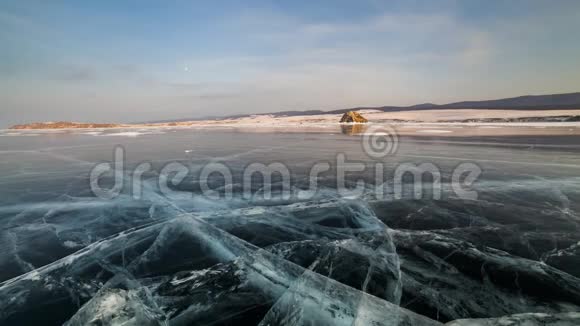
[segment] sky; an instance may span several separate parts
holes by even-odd
[[[517,0],[507,1],[450,0],[434,1],[329,0],[257,1],[103,0],[97,1],[53,0],[0,0],[0,126],[37,121],[133,122],[293,110],[328,110],[361,106],[408,105],[429,102],[440,104],[464,100],[492,99],[530,94],[548,94],[580,91],[580,1]]]

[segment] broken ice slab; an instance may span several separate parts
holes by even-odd
[[[554,314],[575,311],[580,311],[580,280],[543,263],[515,256],[499,250],[473,244],[452,238],[450,233],[445,235],[426,231],[394,230],[392,234],[400,257],[403,283],[403,296],[401,305],[414,311],[438,320],[447,321],[463,318],[475,318],[496,317],[514,313],[539,312]]]
[[[388,246],[392,246],[392,242],[385,234],[376,232],[368,240],[363,237],[337,241],[319,240],[312,240],[282,243],[266,248],[271,252],[280,257],[327,277],[395,304],[399,304],[402,288],[399,262],[399,258],[396,252],[389,250]],[[372,241],[380,239],[384,246],[372,247]]]
[[[419,325],[442,325],[436,322],[381,299],[358,290],[289,262],[264,250],[257,250],[230,263],[217,265],[207,270],[183,273],[160,285],[154,295],[159,296],[159,302],[166,302],[163,308],[168,314],[171,325],[182,325],[238,324],[251,321],[255,323],[258,317],[264,316],[260,325],[380,325],[388,326]],[[286,315],[296,316],[294,309],[299,309],[301,317],[297,319]],[[297,302],[301,304],[296,308]]]
[[[250,211],[238,210],[220,218],[206,216],[206,221],[258,246],[264,246],[269,251],[292,262],[355,288],[374,295],[396,304],[400,302],[401,288],[401,281],[398,255],[387,227],[375,217],[373,212],[366,205],[351,201],[323,201],[296,204],[281,212],[278,207],[265,207]]]
[[[165,317],[152,298],[148,289],[141,285],[139,281],[134,279],[129,275],[118,274],[105,284],[92,299],[82,306],[77,312],[64,326],[105,325],[146,326],[160,326],[165,324]]]
[[[264,247],[282,242],[309,240],[314,240],[322,238],[335,239],[349,239],[354,233],[366,230],[383,230],[386,226],[375,217],[373,212],[365,205],[360,202],[345,200],[323,200],[321,201],[303,202],[281,206],[255,207],[216,212],[201,213],[197,215],[209,223],[259,247]]]
[[[147,277],[173,273],[180,270],[203,268],[221,262],[227,261],[250,251],[251,245],[237,240],[226,233],[192,217],[183,217],[177,219],[127,231],[90,245],[79,251],[55,262],[0,284],[0,324],[46,324],[60,324],[69,318],[86,302],[91,299],[110,278],[117,274],[131,274],[135,277]],[[173,255],[167,254],[173,250]]]
[[[580,230],[580,220],[574,214],[573,210],[559,207],[560,203],[554,202],[549,206],[550,198],[539,198],[533,202],[528,201],[520,202],[521,192],[506,191],[499,185],[497,191],[486,193],[486,198],[480,198],[476,200],[463,200],[450,198],[443,200],[406,199],[391,201],[387,200],[373,201],[368,202],[372,209],[380,220],[394,229],[432,230],[492,226],[515,226],[519,228],[517,235],[525,231],[560,232],[576,231]],[[545,196],[550,196],[544,192],[538,192]]]
[[[580,241],[564,249],[550,251],[543,256],[542,259],[547,264],[580,278]]]
[[[192,216],[186,216],[167,222],[125,232],[94,244],[72,255],[32,272],[3,283],[0,287],[1,308],[0,322],[10,324],[38,323],[42,317],[45,325],[60,324],[73,316],[80,309],[74,320],[107,317],[88,316],[84,314],[95,310],[110,299],[132,302],[132,289],[127,292],[108,290],[99,291],[110,278],[117,274],[129,274],[136,278],[146,277],[150,289],[160,288],[160,292],[155,294],[155,299],[164,312],[177,311],[177,303],[186,304],[185,310],[172,316],[177,325],[181,320],[186,324],[201,318],[215,318],[224,314],[208,314],[205,308],[199,314],[191,313],[203,303],[198,298],[187,293],[172,293],[172,288],[180,288],[174,280],[167,284],[154,284],[150,277],[163,281],[165,276],[179,271],[166,268],[171,264],[194,271],[215,264],[236,262],[235,276],[244,281],[234,287],[233,297],[237,296],[237,288],[246,289],[254,297],[264,299],[265,309],[282,296],[295,280],[303,275],[305,270],[301,267],[249,244]],[[337,282],[309,271],[319,284],[329,284],[343,295],[367,298],[362,292]],[[372,297],[371,303],[384,306],[387,313],[391,314],[395,312],[423,318],[378,298]],[[229,306],[231,295],[218,295],[212,303],[216,307]],[[219,293],[223,290],[218,283],[210,283],[206,293]],[[229,311],[233,316],[245,314],[244,302],[240,302],[235,311]],[[131,318],[129,313],[115,312],[123,318]],[[357,307],[347,308],[353,311],[361,310]],[[225,273],[226,281],[233,281]],[[174,250],[176,255],[168,255]],[[79,308],[84,304],[89,304],[84,308]],[[382,319],[389,317],[383,314]],[[167,261],[168,257],[175,259]],[[145,309],[141,307],[134,311]],[[188,297],[193,301],[187,302]]]
[[[569,313],[556,314],[552,315],[543,313],[529,313],[506,316],[497,318],[477,319],[465,319],[453,321],[444,325],[449,326],[575,326],[580,325],[580,312],[571,312]]]
[[[272,325],[311,325],[332,326],[369,325],[386,326],[441,325],[439,323],[368,294],[354,289],[331,279],[310,271],[305,271],[302,275],[293,281],[285,292],[272,307],[259,325],[263,326]]]
[[[461,318],[492,317],[516,313],[533,312],[556,313],[579,310],[580,292],[577,279],[539,262],[518,257],[519,254],[541,249],[553,243],[554,234],[547,232],[526,232],[534,246],[514,246],[518,239],[503,237],[510,230],[496,223],[492,228],[472,227],[468,229],[435,230],[431,231],[392,230],[398,255],[402,256],[403,305],[411,310],[441,321],[448,321]],[[273,244],[264,248],[306,268],[317,262],[312,270],[361,290],[363,278],[356,276],[357,270],[368,271],[367,265],[360,262],[349,268],[351,275],[340,272],[340,263],[357,257],[356,252],[348,252],[341,249],[338,244],[354,241],[358,243],[365,234],[375,234],[378,228],[358,228],[348,221],[353,221],[353,212],[344,209],[345,203],[331,201],[323,203],[301,203],[283,211],[276,207],[237,211],[222,217],[207,217],[208,222],[258,245]],[[366,287],[366,292],[390,300],[372,287]],[[559,241],[564,245],[572,241],[571,237],[560,237]],[[372,214],[366,214],[368,222],[378,219]],[[329,272],[330,262],[334,262],[333,272]],[[537,283],[545,284],[540,288],[549,290],[538,290]],[[496,247],[503,250],[495,250],[485,245]],[[325,253],[334,253],[325,259]],[[347,259],[340,254],[349,254]],[[357,209],[358,214],[365,209]],[[375,257],[367,254],[363,257]]]
[[[64,326],[102,325],[146,326],[153,326],[162,325],[162,319],[155,319],[155,315],[139,300],[139,293],[133,290],[113,289],[104,289],[82,307]]]

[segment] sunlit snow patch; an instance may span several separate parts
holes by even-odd
[[[420,133],[450,133],[454,131],[449,130],[438,130],[432,129],[434,130],[419,130],[415,132]]]

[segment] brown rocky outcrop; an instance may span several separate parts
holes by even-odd
[[[12,129],[60,129],[83,128],[113,128],[120,127],[124,126],[120,124],[102,123],[82,123],[74,122],[60,121],[58,122],[38,122],[26,124],[15,125],[9,128]]]
[[[369,121],[366,119],[356,111],[349,111],[345,113],[344,113],[340,121],[342,123],[366,123]]]

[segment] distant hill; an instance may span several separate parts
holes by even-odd
[[[423,110],[446,109],[476,109],[499,110],[551,110],[574,109],[580,109],[580,92],[574,93],[559,94],[543,95],[529,95],[510,98],[490,100],[474,101],[463,101],[440,105],[428,103],[410,106],[395,106],[373,107],[367,107],[355,108],[355,110],[368,109],[380,110],[386,112]],[[339,110],[345,112],[349,110]]]
[[[475,101],[465,101],[439,105],[431,103],[426,103],[408,106],[358,107],[327,111],[319,110],[311,110],[299,111],[299,110],[264,113],[262,115],[271,115],[275,117],[329,114],[343,114],[349,111],[355,111],[372,109],[387,112],[415,111],[422,110],[459,109],[511,110],[549,110],[580,109],[580,92],[573,93],[542,95],[529,95],[502,99]],[[214,117],[190,118],[159,121],[154,122],[160,122],[214,120],[232,119],[248,117],[256,114],[241,114],[232,116]]]
[[[443,106],[449,108],[486,108],[509,109],[532,109],[536,108],[543,109],[561,109],[580,108],[580,92],[575,93],[560,94],[546,95],[538,95],[534,96],[530,95],[504,99],[481,101],[467,101],[448,104]]]
[[[152,121],[129,124],[103,123],[89,123],[61,121],[57,122],[40,122],[16,125],[10,129],[43,129],[76,128],[116,128],[130,126],[157,126],[164,125],[168,126],[191,125],[187,122],[208,121],[219,122],[225,120],[231,120],[257,116],[270,115],[274,117],[313,116],[327,114],[341,115],[349,111],[372,110],[387,112],[421,111],[436,110],[464,110],[468,109],[489,110],[549,111],[562,110],[580,110],[580,92],[575,93],[544,95],[532,95],[501,99],[477,101],[465,101],[439,105],[430,103],[426,103],[409,106],[357,107],[330,111],[314,110],[300,111],[296,110],[257,114],[245,114],[217,117],[219,116],[176,119],[157,121]],[[548,119],[542,114],[536,117],[527,115],[523,117],[509,119],[504,122],[533,121],[578,121],[579,116],[575,111],[563,116],[556,115]],[[458,120],[462,122],[485,121],[479,118],[470,118],[465,120]],[[503,122],[505,117],[487,119],[488,122],[493,122],[499,119]]]

